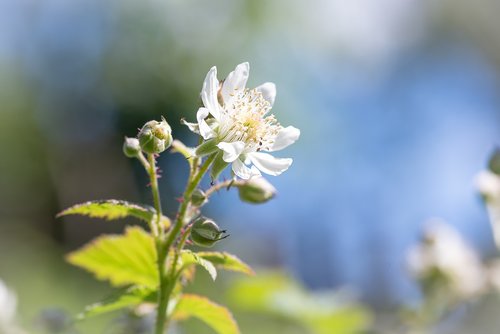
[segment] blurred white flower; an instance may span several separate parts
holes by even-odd
[[[450,226],[439,220],[433,220],[425,230],[422,242],[411,250],[408,257],[408,266],[411,273],[414,277],[421,281],[435,278],[436,273],[445,279],[447,287],[451,290],[455,297],[459,299],[466,299],[474,297],[483,292],[486,286],[486,274],[480,259],[478,255],[471,246],[467,244],[457,231]]]
[[[12,334],[22,333],[15,325],[15,319],[17,304],[17,300],[16,296],[13,291],[7,288],[4,282],[0,279],[0,333]]]
[[[484,170],[479,173],[478,174],[475,179],[475,184],[480,193],[484,196],[487,201],[494,200],[498,200],[500,196],[500,177],[496,174],[488,170]]]
[[[493,232],[495,243],[500,250],[500,176],[496,174],[489,170],[485,170],[478,173],[475,179],[475,183],[478,190],[484,198]]]
[[[216,67],[212,67],[205,78],[201,93],[204,107],[199,108],[197,115],[197,123],[185,123],[191,130],[201,135],[206,141],[212,140],[215,146],[223,152],[222,159],[227,163],[231,163],[233,172],[242,179],[248,179],[263,172],[272,175],[278,175],[287,170],[292,163],[292,158],[276,158],[269,154],[261,151],[273,152],[280,150],[294,143],[300,137],[300,130],[292,126],[282,127],[273,115],[268,115],[273,105],[276,94],[276,88],[274,83],[265,83],[253,89],[246,88],[249,72],[249,63],[241,63],[233,70],[226,79],[219,84]]]

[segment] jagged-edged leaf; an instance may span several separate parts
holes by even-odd
[[[99,237],[82,248],[67,255],[67,259],[70,263],[83,268],[95,274],[98,279],[110,281],[111,285],[120,286],[132,284],[155,288],[158,284],[158,272],[155,264],[157,256],[152,237],[140,227],[128,227],[123,235],[107,235]]]
[[[238,327],[230,311],[226,308],[213,302],[206,298],[201,296],[189,294],[182,295],[175,308],[173,316],[175,320],[183,320],[194,317],[204,322],[219,334],[239,334],[240,332]]]
[[[90,317],[114,311],[124,308],[138,305],[146,302],[153,303],[157,302],[157,294],[155,290],[147,287],[132,286],[124,291],[110,297],[100,302],[87,306],[82,313],[81,313],[76,317],[80,320]]]
[[[215,280],[217,276],[217,271],[215,267],[210,261],[206,260],[199,256],[195,253],[189,250],[183,250],[181,254],[181,258],[183,266],[186,267],[192,264],[197,264],[201,266],[209,273],[213,280]]]
[[[217,267],[222,269],[244,273],[250,275],[254,275],[255,273],[252,268],[235,256],[226,252],[198,252],[197,255],[202,258],[209,261]]]
[[[97,218],[102,218],[108,220],[113,220],[123,218],[130,216],[140,219],[147,222],[152,220],[156,214],[154,208],[119,200],[101,200],[97,201],[91,201],[75,205],[63,211],[56,216],[59,217],[69,215],[82,215]],[[166,217],[162,215],[162,223],[168,227],[170,224],[170,220]]]

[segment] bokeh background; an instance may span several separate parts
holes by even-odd
[[[241,203],[234,192],[222,193],[209,204],[207,212],[232,234],[220,247],[232,251],[256,267],[281,267],[310,290],[343,288],[379,313],[386,313],[419,298],[419,292],[405,270],[405,252],[417,240],[423,223],[434,216],[452,223],[486,258],[496,253],[485,209],[474,187],[474,175],[485,166],[489,154],[500,141],[500,30],[498,1],[324,0],[305,1],[291,0],[183,0],[73,0],[0,0],[0,278],[18,293],[20,318],[30,327],[43,307],[57,307],[74,313],[109,290],[106,285],[97,283],[87,274],[64,263],[63,255],[100,234],[120,231],[128,223],[106,223],[78,218],[55,219],[55,213],[70,205],[93,199],[117,198],[140,202],[151,201],[146,178],[138,163],[125,158],[120,151],[124,135],[133,136],[144,122],[164,115],[173,127],[174,136],[194,146],[197,139],[178,123],[181,117],[194,121],[203,79],[210,66],[217,65],[221,78],[243,60],[251,63],[250,86],[273,80],[279,88],[274,111],[281,123],[301,128],[301,139],[281,154],[295,159],[291,169],[278,178],[268,178],[280,192],[275,200],[259,207]],[[175,198],[182,193],[186,175],[185,161],[179,156],[164,153],[159,160],[164,173],[159,183],[167,213],[176,212]],[[100,333],[107,320],[98,319],[79,325],[84,333]]]

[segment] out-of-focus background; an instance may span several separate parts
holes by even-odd
[[[55,214],[69,205],[93,199],[119,198],[139,202],[151,201],[146,178],[138,163],[125,158],[121,152],[123,136],[134,136],[143,122],[165,116],[173,128],[174,136],[194,146],[197,139],[178,123],[181,117],[194,121],[203,79],[210,66],[217,65],[221,79],[243,60],[251,63],[249,87],[268,81],[276,82],[278,93],[273,111],[282,124],[301,128],[301,139],[281,154],[295,159],[291,168],[279,178],[268,178],[280,192],[275,200],[259,207],[240,203],[235,192],[222,193],[209,204],[208,211],[232,236],[219,247],[229,250],[256,267],[280,267],[312,291],[341,288],[382,314],[419,298],[419,291],[405,270],[405,254],[419,236],[423,223],[434,215],[452,223],[485,258],[496,253],[486,211],[474,187],[474,175],[485,166],[489,154],[500,141],[500,24],[498,18],[500,3],[492,0],[467,1],[333,0],[298,1],[228,0],[201,1],[133,0],[0,0],[0,278],[17,293],[21,322],[32,327],[42,309],[52,307],[74,313],[110,290],[82,271],[65,264],[63,255],[99,234],[119,231],[129,222],[107,223],[78,218],[55,219]],[[164,153],[159,160],[164,173],[160,184],[167,213],[176,212],[175,198],[181,194],[186,176],[185,161],[179,156]],[[105,333],[106,318],[79,325],[83,333]],[[495,318],[494,314],[486,321],[477,321],[485,327]],[[296,333],[282,327],[274,333]]]

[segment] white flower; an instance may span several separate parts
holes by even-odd
[[[476,186],[479,191],[486,199],[490,201],[499,199],[500,195],[500,177],[496,174],[488,170],[484,170],[477,174],[475,181]]]
[[[455,293],[457,298],[466,299],[473,297],[481,293],[485,287],[486,282],[484,269],[480,259],[476,252],[461,236],[454,228],[439,220],[431,220],[424,233],[424,239],[422,243],[412,249],[408,255],[408,266],[412,275],[419,279],[433,278],[433,274],[437,271],[448,279],[449,288]]]
[[[292,126],[284,127],[279,124],[274,116],[268,114],[272,107],[276,96],[276,88],[274,83],[265,83],[253,89],[245,88],[249,74],[249,63],[241,63],[221,83],[217,78],[217,67],[212,67],[205,78],[201,93],[201,97],[204,107],[199,108],[197,115],[197,124],[184,122],[191,130],[199,134],[207,141],[212,141],[215,149],[221,150],[224,162],[231,163],[233,172],[242,179],[248,179],[254,176],[260,175],[260,172],[276,176],[287,170],[292,163],[292,158],[276,158],[262,151],[272,152],[280,150],[294,143],[300,137],[300,130]]]
[[[16,313],[17,303],[17,299],[15,294],[0,280],[0,333],[22,333],[15,327],[14,322]]]
[[[485,170],[478,173],[475,179],[475,183],[477,188],[483,197],[485,202],[489,217],[493,232],[495,243],[500,250],[500,176],[494,173],[489,170]]]

